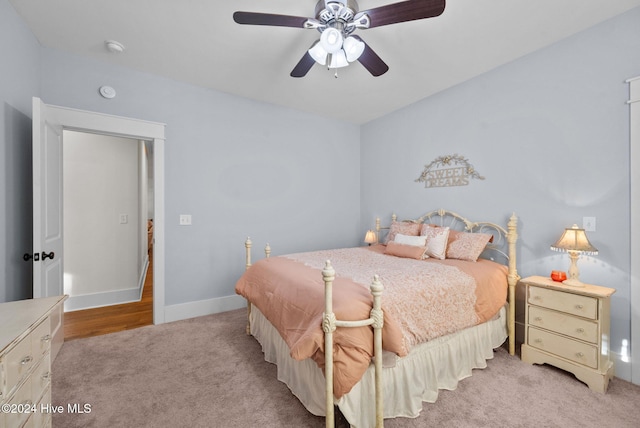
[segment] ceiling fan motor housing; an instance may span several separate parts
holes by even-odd
[[[316,6],[315,14],[317,19],[331,27],[337,28],[341,30],[346,27],[346,24],[352,22],[358,10],[358,6],[356,0],[320,0]],[[351,32],[356,28],[351,28],[349,32]]]

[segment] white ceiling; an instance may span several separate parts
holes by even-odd
[[[288,75],[305,52],[319,36],[318,31],[293,28],[241,25],[234,23],[232,15],[236,10],[313,17],[316,0],[120,0],[98,1],[74,0],[9,0],[44,47],[61,50],[241,96],[358,124],[367,122],[494,68],[640,5],[640,0],[449,0],[443,14],[439,17],[356,31],[391,68],[384,76],[372,77],[358,62],[339,70],[339,78],[322,66],[315,65],[305,78],[293,78]],[[110,39],[121,42],[127,49],[121,54],[108,53],[104,41]],[[395,0],[359,0],[361,10],[388,4]]]

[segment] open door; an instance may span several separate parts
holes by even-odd
[[[54,113],[38,98],[33,97],[33,104],[33,255],[25,254],[25,259],[31,258],[33,262],[33,298],[63,295],[63,272],[62,181],[62,125],[54,119]]]

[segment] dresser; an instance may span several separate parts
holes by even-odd
[[[46,412],[46,406],[51,403],[51,365],[64,341],[63,320],[63,303],[68,296],[57,296],[4,303],[0,304],[0,427],[13,428],[23,427],[38,428],[51,426],[51,415]]]
[[[521,349],[521,357],[523,361],[533,364],[549,364],[572,373],[595,391],[605,393],[614,372],[614,366],[610,358],[609,346],[610,338],[610,298],[615,289],[588,284],[583,287],[569,286],[542,276],[533,276],[520,280],[526,290],[525,317],[525,337]]]

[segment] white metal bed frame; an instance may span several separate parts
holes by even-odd
[[[508,268],[508,305],[509,309],[507,322],[509,349],[510,356],[515,354],[515,290],[519,277],[516,266],[517,216],[512,214],[505,230],[502,226],[489,222],[473,222],[456,213],[442,209],[426,213],[416,220],[408,220],[414,223],[431,223],[456,229],[461,225],[464,231],[474,233],[490,233],[495,238],[486,246],[483,257],[494,261],[494,257],[487,257],[486,253],[494,252],[506,260]],[[375,404],[376,416],[376,428],[383,428],[382,362],[382,342],[383,312],[381,308],[381,298],[383,287],[378,275],[374,275],[370,288],[373,299],[373,306],[368,319],[353,321],[337,320],[332,307],[332,288],[336,273],[328,259],[322,272],[325,287],[325,306],[322,325],[325,342],[325,350],[333,349],[333,333],[338,327],[345,328],[366,326],[371,325],[374,333]],[[326,399],[325,424],[326,428],[333,428],[335,423],[333,383],[333,352],[325,352],[325,395]],[[245,269],[251,266],[251,254],[252,242],[248,237],[245,242],[246,260]],[[390,228],[381,226],[380,218],[376,218],[376,235],[379,240],[381,231]],[[248,312],[246,333],[250,334],[250,321],[251,303],[248,302],[247,310]],[[270,257],[271,249],[268,243],[265,248],[265,257]],[[391,220],[396,222],[397,218],[394,213]],[[503,251],[506,240],[507,252]]]

